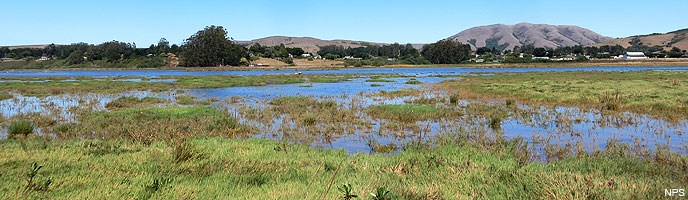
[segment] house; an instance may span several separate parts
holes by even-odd
[[[44,55],[45,56],[40,57],[42,58],[37,59],[37,61],[46,61],[51,59],[49,57]]]
[[[627,52],[623,55],[623,59],[627,60],[642,59],[647,59],[648,57],[642,52]]]
[[[346,56],[342,59],[346,59],[345,60],[347,59],[356,60],[360,60],[363,58],[358,58],[351,56]]]
[[[300,56],[304,58],[312,57],[313,56],[309,53],[305,53]]]

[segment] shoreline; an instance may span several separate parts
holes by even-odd
[[[673,66],[688,66],[688,59],[682,59],[678,60],[648,60],[626,61],[597,61],[575,62],[561,62],[539,63],[477,63],[455,64],[408,65],[406,64],[378,66],[367,66],[355,67],[351,66],[347,67],[343,65],[321,66],[289,66],[251,67],[239,66],[195,67],[172,67],[150,68],[56,68],[34,69],[29,68],[7,69],[0,69],[0,72],[19,71],[78,71],[101,70],[170,70],[193,71],[269,71],[292,70],[333,70],[350,69],[373,68],[555,68],[578,67],[650,67]]]

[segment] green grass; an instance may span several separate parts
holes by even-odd
[[[105,107],[111,110],[121,109],[128,108],[133,108],[137,107],[138,108],[145,107],[166,102],[166,100],[159,98],[153,97],[149,97],[139,98],[131,96],[123,96],[106,104]]]
[[[407,84],[415,84],[413,85],[418,84],[422,84],[422,82],[417,80],[410,80],[404,83]]]
[[[0,101],[13,98],[13,95],[9,94],[9,93],[4,91],[0,91]]]
[[[503,199],[568,199],[589,198],[612,199],[649,199],[663,197],[663,188],[682,188],[688,183],[685,171],[650,161],[615,157],[611,154],[585,156],[544,163],[519,164],[515,151],[504,147],[501,152],[467,146],[442,145],[430,150],[406,150],[396,155],[363,154],[349,155],[343,151],[311,149],[307,146],[289,145],[281,148],[281,143],[259,139],[235,140],[216,138],[198,138],[185,141],[183,151],[189,154],[180,154],[178,145],[164,142],[145,144],[119,140],[71,140],[54,142],[34,141],[0,141],[0,199],[26,198],[31,199],[106,199],[110,198],[155,199],[209,199],[220,198],[243,199],[335,199],[340,195],[335,187],[351,183],[351,193],[366,199],[381,186],[390,191],[391,195],[400,199],[453,199],[476,198]],[[34,161],[43,166],[34,180],[43,181],[50,177],[53,182],[45,191],[21,191],[27,183],[23,178]],[[175,159],[185,155],[186,160]]]
[[[34,126],[31,122],[27,121],[16,121],[12,123],[8,126],[7,132],[8,138],[12,139],[13,138],[25,137],[34,132]]]
[[[371,77],[371,78],[365,81],[366,82],[395,82],[394,80],[379,78],[381,77]]]
[[[403,122],[412,122],[424,120],[438,119],[449,116],[454,115],[459,115],[459,113],[451,109],[447,108],[440,107],[433,105],[400,104],[389,104],[387,105],[372,106],[365,110],[370,115],[377,118],[395,120]]]
[[[333,83],[347,81],[351,78],[353,78],[353,76],[316,76],[308,78],[310,79],[307,80],[312,83]]]
[[[289,84],[304,83],[308,80],[311,82],[336,82],[348,80],[348,76],[335,76],[331,77],[326,75],[264,75],[262,76],[163,76],[162,79],[176,79],[176,82],[169,83],[159,82],[129,82],[117,81],[113,78],[103,79],[94,79],[90,77],[86,77],[74,78],[78,81],[62,82],[61,80],[71,79],[68,77],[41,77],[19,78],[2,78],[5,80],[21,80],[21,82],[0,82],[0,91],[11,91],[20,93],[27,96],[36,96],[41,97],[60,94],[71,93],[93,93],[110,94],[131,91],[163,91],[175,89],[204,88],[217,88],[243,86],[260,86],[276,84]],[[31,80],[36,81],[50,80],[47,82],[26,82]],[[126,79],[131,77],[119,77],[116,79]]]
[[[227,112],[205,107],[156,107],[152,108],[132,108],[113,111],[109,112],[97,111],[88,112],[79,117],[79,123],[65,129],[74,131],[61,132],[59,138],[77,138],[84,137],[88,138],[125,139],[147,142],[161,140],[172,140],[201,135],[214,136],[235,137],[250,134],[251,130],[247,127],[239,124],[236,119]]]
[[[177,104],[184,105],[191,105],[196,103],[196,97],[194,96],[181,95],[183,96],[179,96],[175,97],[176,101]]]
[[[629,111],[644,114],[648,114],[673,120],[688,118],[688,102],[685,98],[688,94],[688,72],[663,72],[644,71],[640,72],[567,72],[545,73],[505,73],[492,76],[467,76],[459,81],[442,83],[440,87],[447,89],[455,89],[461,91],[461,95],[466,98],[479,99],[492,99],[496,97],[503,99],[515,99],[532,103],[562,104],[567,105],[600,108],[607,110]]]

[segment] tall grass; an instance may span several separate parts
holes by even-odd
[[[20,121],[16,121],[11,123],[8,128],[7,131],[8,137],[11,139],[25,137],[34,132],[34,126],[32,122],[22,120]]]

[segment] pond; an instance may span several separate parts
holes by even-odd
[[[337,83],[309,83],[238,87],[171,90],[162,92],[134,91],[117,94],[67,94],[37,98],[13,94],[15,98],[0,101],[0,110],[5,118],[28,113],[39,113],[56,117],[60,121],[72,122],[77,118],[70,110],[79,107],[89,106],[97,110],[107,110],[104,105],[122,96],[153,97],[167,99],[171,102],[160,106],[173,105],[176,96],[187,95],[196,97],[200,100],[215,99],[209,106],[230,111],[243,122],[258,127],[260,132],[254,137],[268,138],[309,144],[319,148],[342,148],[352,153],[371,151],[371,141],[381,144],[394,144],[401,147],[406,143],[417,141],[432,141],[437,135],[459,132],[482,133],[490,135],[502,135],[507,138],[522,138],[531,144],[536,151],[541,151],[547,144],[570,145],[582,144],[587,151],[605,147],[607,141],[613,139],[653,149],[658,145],[664,145],[677,152],[685,153],[688,148],[687,121],[669,122],[644,115],[625,113],[618,115],[608,115],[597,110],[586,110],[569,107],[532,107],[520,104],[516,107],[507,109],[508,117],[502,119],[496,128],[489,125],[491,119],[485,116],[471,115],[471,105],[489,106],[500,103],[462,101],[458,104],[437,103],[433,105],[449,106],[465,114],[437,120],[422,120],[410,125],[400,126],[393,121],[371,117],[366,111],[367,107],[389,104],[405,104],[421,98],[448,99],[448,95],[426,86],[430,84],[452,79],[434,76],[473,73],[572,71],[626,71],[649,70],[688,70],[688,66],[672,67],[592,67],[570,68],[359,68],[335,70],[304,70],[303,74],[357,74],[361,77]],[[360,121],[356,122],[303,127],[286,113],[278,114],[269,112],[270,100],[286,96],[308,96],[319,101],[334,101]],[[295,70],[265,71],[244,71],[194,72],[167,70],[85,70],[81,71],[12,71],[0,73],[0,77],[91,76],[99,77],[116,76],[147,76],[236,75],[241,76],[275,74],[292,74]],[[418,90],[420,95],[405,97],[381,97],[376,95],[383,91],[410,90]],[[371,78],[365,74],[396,74],[410,77],[388,78],[389,82],[368,82]],[[258,120],[248,116],[252,112],[264,112],[271,115],[271,120]],[[406,84],[411,80],[417,80],[424,84]],[[0,130],[0,138],[6,138],[6,130]],[[348,126],[341,130],[335,126]],[[301,135],[297,138],[285,137]]]

